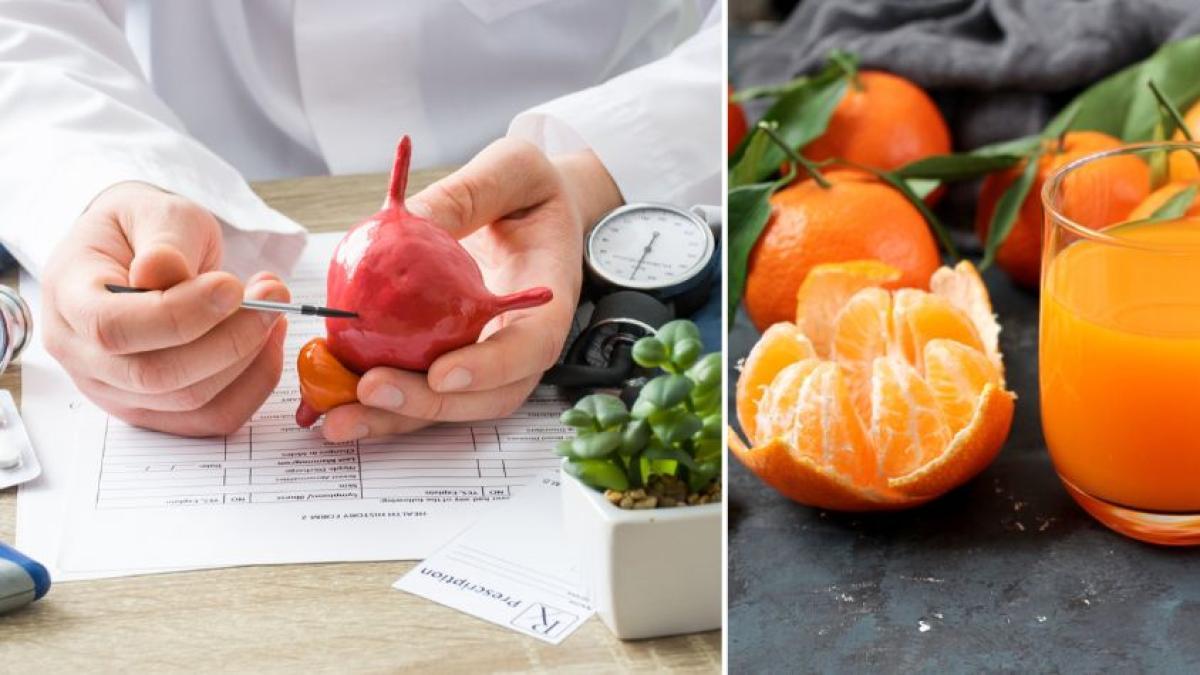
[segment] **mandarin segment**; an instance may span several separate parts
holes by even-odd
[[[923,372],[923,351],[926,344],[934,339],[948,339],[960,342],[982,352],[984,347],[971,319],[943,297],[911,289],[902,289],[895,294],[893,304],[893,328],[896,341],[905,359],[914,365],[918,371]]]
[[[1013,415],[1015,396],[989,383],[985,388],[969,425],[956,434],[951,443],[939,457],[909,474],[888,480],[888,487],[914,498],[926,498],[938,496],[962,484],[982,471],[995,459],[1008,435]]]
[[[792,432],[787,439],[800,455],[810,457],[819,464],[859,485],[869,485],[877,481],[878,475],[874,453],[862,421],[852,403],[844,374],[834,362],[822,362],[804,382],[797,403],[799,409]]]
[[[933,460],[943,452],[951,437],[945,418],[929,386],[910,364],[900,359],[879,358],[874,361],[871,383],[871,417],[870,434],[876,450],[879,466],[884,476],[891,477],[909,474]]]
[[[762,397],[764,388],[771,383],[779,372],[792,363],[816,356],[811,343],[795,324],[784,322],[769,327],[753,348],[743,364],[736,391],[738,421],[749,438],[755,438],[755,423],[758,407],[758,400]]]
[[[755,421],[756,428],[754,434],[747,434],[758,444],[764,443],[775,437],[789,433],[794,426],[799,408],[798,400],[803,384],[821,362],[813,357],[790,364],[778,373],[770,385],[766,387],[758,405],[758,410]]]
[[[965,313],[973,324],[986,352],[998,370],[1003,371],[1002,357],[999,347],[999,339],[1000,327],[996,320],[985,284],[973,264],[965,260],[959,262],[954,268],[944,267],[938,269],[932,276],[930,282],[930,292],[945,299],[952,305]]]
[[[838,315],[833,336],[832,357],[846,373],[856,409],[865,417],[869,415],[872,365],[876,358],[887,354],[890,347],[892,295],[880,288],[868,288],[861,291],[849,300]]]
[[[999,373],[991,362],[977,350],[952,340],[938,339],[927,343],[924,350],[925,380],[944,415],[952,433],[956,433],[968,424],[984,388],[989,384],[1002,386]]]
[[[835,319],[848,302],[860,291],[867,288],[895,285],[901,278],[901,270],[876,260],[858,260],[841,263],[829,263],[815,266],[804,280],[797,294],[796,323],[811,340],[819,356],[826,359],[831,357],[831,342],[833,338]]]

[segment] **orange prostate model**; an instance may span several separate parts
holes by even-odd
[[[300,427],[309,427],[325,412],[335,407],[357,401],[357,387],[360,377],[341,364],[330,352],[325,338],[316,338],[305,344],[298,355],[297,366],[302,400],[296,412],[296,421]]]

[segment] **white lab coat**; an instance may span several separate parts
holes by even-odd
[[[256,198],[246,180],[329,173],[379,172],[389,168],[395,142],[403,132],[414,137],[414,167],[460,163],[503,133],[532,140],[549,153],[594,149],[628,201],[664,201],[678,204],[719,203],[722,165],[721,110],[724,84],[720,3],[709,0],[322,0],[0,0],[0,241],[36,276],[82,209],[102,190],[120,181],[144,181],[189,198],[211,210],[223,223],[227,268],[244,275],[263,268],[285,273],[303,246],[303,229]]]

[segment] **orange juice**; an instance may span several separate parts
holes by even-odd
[[[1082,240],[1063,247],[1046,266],[1041,301],[1040,354],[1041,409],[1045,437],[1058,474],[1081,492],[1109,503],[1141,511],[1168,513],[1200,513],[1200,218],[1125,225],[1103,231],[1116,243]]]

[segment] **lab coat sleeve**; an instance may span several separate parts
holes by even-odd
[[[66,236],[76,218],[101,191],[121,181],[142,181],[190,199],[211,211],[223,224],[225,267],[242,276],[263,268],[284,274],[304,247],[304,228],[262,203],[235,169],[188,135],[177,117],[151,90],[120,27],[93,1],[16,0],[0,4],[0,224],[0,240],[27,270],[39,277],[57,243]]]
[[[550,154],[590,149],[596,153],[615,181],[626,202],[663,202],[684,206],[721,203],[721,175],[723,168],[721,118],[724,97],[721,4],[716,3],[700,30],[661,59],[615,77],[602,84],[558,98],[519,114],[510,125],[508,135],[529,140]]]

